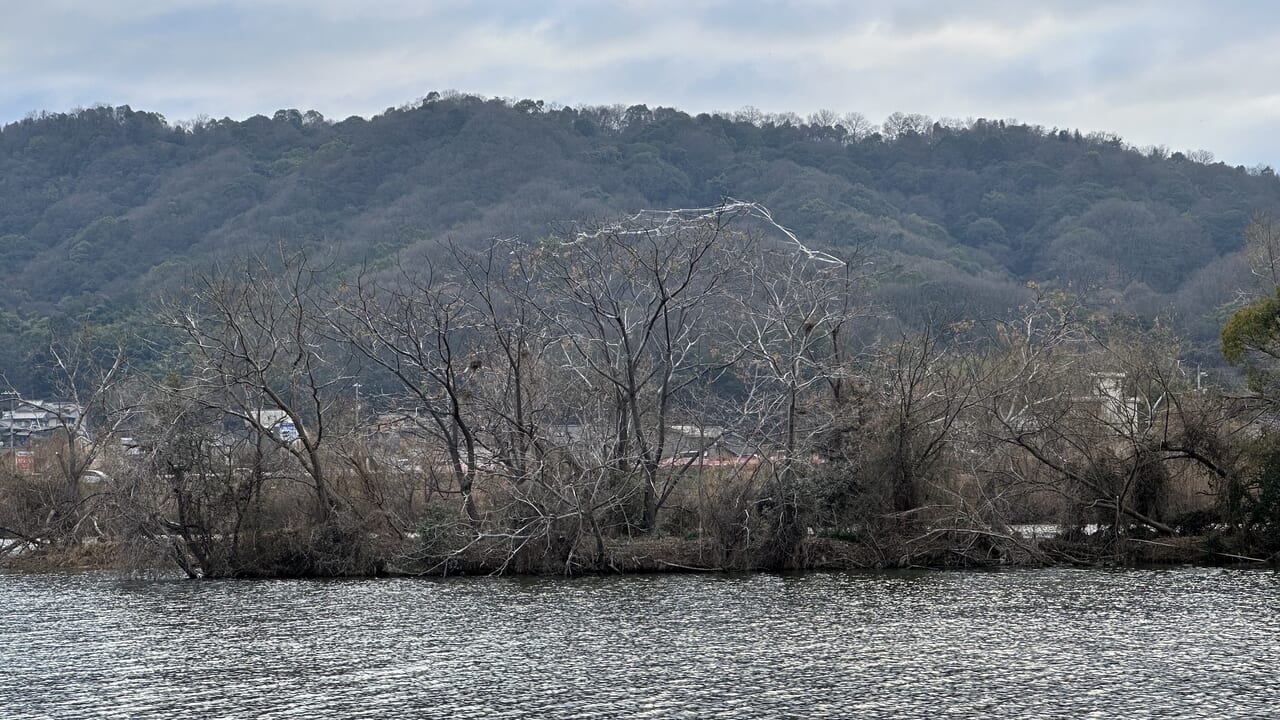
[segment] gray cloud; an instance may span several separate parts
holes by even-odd
[[[61,110],[103,102],[152,109],[178,120],[203,115],[241,117],[287,107],[319,110],[328,116],[369,115],[440,88],[581,105],[645,102],[698,112],[754,106],[771,111],[855,110],[877,119],[897,110],[953,117],[1012,117],[1041,124],[1118,132],[1134,144],[1209,149],[1230,162],[1280,164],[1280,143],[1269,130],[1280,120],[1280,93],[1270,80],[1280,75],[1280,8],[1253,2],[1110,3],[1080,0],[1037,3],[973,0],[964,3],[914,0],[892,3],[634,0],[623,4],[564,0],[549,3],[304,0],[134,0],[116,3],[46,0],[8,9],[0,38],[0,121],[11,121],[35,110]]]

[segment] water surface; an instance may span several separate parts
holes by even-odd
[[[0,718],[327,718],[446,717],[467,718],[724,717],[1119,717],[1134,718],[1271,717],[1280,713],[1280,576],[1270,572],[1211,569],[1084,571],[1058,569],[992,573],[847,574],[716,576],[640,576],[628,578],[197,582],[181,580],[123,581],[106,574],[0,575]]]

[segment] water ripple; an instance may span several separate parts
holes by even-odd
[[[1280,580],[1275,573],[1212,569],[1167,570],[713,576],[650,576],[625,578],[223,582],[119,581],[105,574],[0,575],[0,717],[15,720],[42,718],[530,718],[1124,717],[1139,718],[1265,717],[1275,715],[1280,645]]]

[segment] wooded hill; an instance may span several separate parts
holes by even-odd
[[[1250,279],[1240,252],[1251,213],[1280,211],[1280,184],[1271,168],[1228,167],[1206,153],[1132,148],[1114,136],[996,121],[946,122],[897,113],[875,127],[859,115],[771,116],[752,111],[694,116],[666,107],[549,108],[544,103],[436,94],[369,119],[330,120],[313,111],[282,110],[269,117],[170,123],[159,114],[109,107],[37,115],[0,129],[0,365],[13,385],[37,394],[46,384],[36,359],[51,333],[90,322],[113,334],[145,326],[148,299],[158,290],[173,289],[216,260],[268,252],[284,241],[292,247],[322,246],[338,265],[376,263],[399,253],[407,263],[444,238],[466,246],[495,236],[536,238],[573,223],[645,208],[707,207],[728,196],[760,203],[813,246],[865,246],[880,268],[877,298],[904,318],[936,304],[949,318],[993,316],[1024,300],[1028,280],[1080,294],[1091,307],[1145,324],[1166,316],[1191,340],[1194,359],[1213,363],[1225,306]]]

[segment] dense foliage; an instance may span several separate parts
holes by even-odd
[[[987,317],[1026,300],[1026,281],[1068,286],[1097,308],[1145,320],[1171,313],[1207,362],[1213,356],[1224,305],[1242,273],[1242,233],[1252,212],[1280,207],[1274,172],[1212,163],[1211,155],[1127,147],[1119,138],[998,121],[938,122],[919,116],[894,114],[877,129],[858,116],[768,116],[753,112],[694,116],[664,107],[547,108],[542,102],[489,100],[466,95],[432,93],[424,100],[366,119],[327,120],[314,111],[280,110],[274,116],[173,123],[154,113],[107,107],[33,116],[0,129],[0,364],[12,384],[36,395],[49,384],[30,359],[62,328],[91,323],[110,333],[138,327],[144,301],[155,289],[174,288],[215,259],[259,253],[278,242],[333,247],[338,265],[377,262],[397,253],[410,260],[444,237],[467,247],[494,236],[540,237],[571,221],[646,208],[707,207],[728,196],[762,202],[783,223],[816,245],[869,247],[883,272],[878,298],[903,314],[939,301],[957,316]]]

